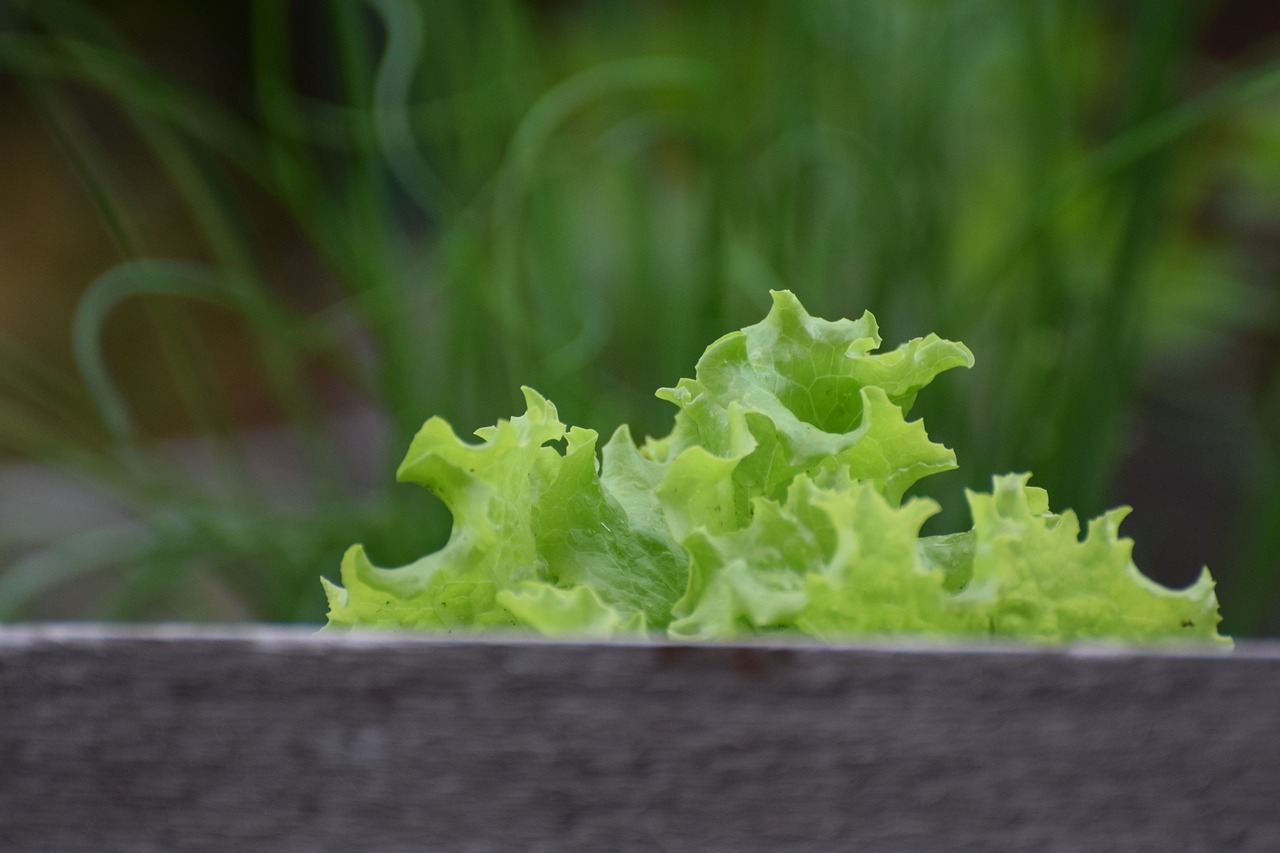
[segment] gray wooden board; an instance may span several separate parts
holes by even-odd
[[[51,627],[0,629],[0,849],[7,851],[650,851],[1156,851],[1280,851],[1280,647],[1243,644],[1230,654],[877,646],[664,646],[431,639],[377,634],[323,635],[284,629]]]

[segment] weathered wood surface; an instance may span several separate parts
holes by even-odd
[[[1065,851],[1280,851],[1280,647],[1245,645],[1228,655],[873,647],[682,647],[450,641],[371,635],[324,635],[278,630],[48,628],[0,628],[0,850],[9,851],[602,851]]]

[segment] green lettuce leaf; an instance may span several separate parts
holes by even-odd
[[[497,601],[530,628],[549,636],[572,636],[588,638],[608,638],[622,636],[647,636],[646,620],[643,612],[633,612],[625,617],[616,609],[604,603],[591,587],[580,585],[568,589],[547,583],[523,582],[515,588],[498,592]]]
[[[781,291],[764,321],[714,341],[695,366],[695,375],[657,393],[678,408],[671,434],[636,445],[625,425],[599,450],[597,432],[564,425],[550,402],[526,387],[526,414],[478,431],[479,443],[464,443],[440,418],[429,419],[412,443],[397,477],[431,489],[453,513],[453,532],[443,549],[397,569],[376,567],[358,545],[341,562],[341,586],[325,581],[330,627],[375,626],[446,630],[523,629],[554,636],[606,637],[663,635],[688,640],[726,640],[752,634],[789,633],[832,639],[880,634],[1008,637],[1037,642],[1109,639],[1153,642],[1186,639],[1223,643],[1213,585],[1207,571],[1188,590],[1169,590],[1141,575],[1117,529],[1127,510],[1114,510],[1091,522],[1083,539],[1074,513],[1050,513],[1047,493],[1027,485],[1027,474],[995,477],[991,493],[968,493],[973,529],[921,538],[921,526],[939,507],[905,495],[920,478],[956,467],[955,455],[906,416],[917,394],[942,371],[974,363],[966,347],[930,335],[878,354],[881,339],[873,316],[831,322],[809,316],[792,293]]]
[[[602,479],[597,466],[597,433],[561,424],[553,404],[526,387],[527,414],[478,431],[482,444],[465,444],[441,419],[433,418],[420,430],[398,472],[399,479],[426,486],[443,501],[455,518],[450,538],[442,550],[396,570],[375,567],[359,545],[348,551],[341,568],[342,587],[326,582],[330,625],[368,625],[447,629],[531,627],[546,632],[600,636],[604,625],[613,625],[619,633],[634,633],[642,626],[664,627],[687,582],[686,560],[664,523],[654,492],[656,464],[640,456],[626,429],[619,430],[604,451],[611,473]],[[564,453],[552,445],[564,440]]]
[[[755,516],[746,528],[716,535],[699,530],[685,541],[692,563],[689,593],[676,607],[684,615],[670,626],[670,635],[683,639],[723,639],[778,630],[795,630],[825,639],[883,633],[973,633],[983,627],[981,608],[957,599],[944,588],[944,573],[922,560],[918,552],[919,526],[938,509],[932,501],[916,499],[896,507],[869,483],[852,480],[846,475],[835,478],[834,488],[822,488],[803,474],[795,480],[782,504],[759,498]]]
[[[672,467],[658,490],[672,531],[678,540],[694,529],[731,530],[748,524],[755,497],[781,498],[796,475],[821,469],[848,468],[855,479],[871,481],[893,504],[921,477],[957,467],[953,451],[930,441],[920,422],[908,423],[904,417],[919,390],[945,370],[974,363],[967,347],[932,336],[911,341],[888,353],[872,353],[882,343],[874,317],[867,313],[858,320],[826,321],[809,315],[790,291],[773,292],[773,306],[763,322],[724,336],[708,348],[695,367],[695,376],[657,393],[680,408],[670,436],[648,442],[641,452]]]
[[[432,417],[418,433],[397,473],[397,479],[428,487],[447,507],[455,519],[450,538],[442,549],[400,569],[383,569],[372,564],[360,545],[348,550],[341,567],[342,588],[326,583],[330,625],[367,625],[446,629],[519,626],[520,621],[496,600],[497,592],[525,581],[544,580],[547,568],[539,561],[534,530],[534,506],[539,495],[551,486],[565,460],[549,443],[564,438],[566,431],[552,404],[530,389],[525,389],[526,414],[477,431],[481,444],[463,443],[444,420]]]
[[[536,500],[535,547],[548,581],[567,588],[587,587],[595,593],[601,602],[631,619],[638,614],[657,629],[666,626],[673,602],[683,593],[687,580],[686,560],[664,524],[651,485],[655,477],[653,463],[640,457],[626,429],[617,432],[604,451],[609,473],[602,477],[597,462],[595,431],[575,429],[569,431],[567,449],[556,477]]]
[[[1138,641],[1185,639],[1220,641],[1216,628],[1220,621],[1213,580],[1206,569],[1187,590],[1170,590],[1144,576],[1132,561],[1132,540],[1118,536],[1118,529],[1129,508],[1114,509],[1091,522],[1083,539],[1075,513],[1051,514],[1046,493],[1026,486],[1029,474],[996,477],[991,494],[969,493],[968,498],[974,521],[973,570],[964,595],[988,601],[991,633],[1031,641],[1060,642],[1089,639],[1124,639]]]

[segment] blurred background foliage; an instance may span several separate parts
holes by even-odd
[[[931,331],[968,343],[979,359],[973,371],[942,377],[913,410],[962,463],[923,489],[948,507],[930,529],[967,527],[962,489],[989,487],[991,473],[1030,469],[1055,503],[1091,516],[1118,502],[1137,507],[1125,528],[1148,575],[1185,585],[1206,562],[1219,580],[1227,631],[1247,635],[1280,633],[1280,6],[1265,0],[1028,0],[665,0],[367,0],[179,4],[123,0],[0,0],[0,618],[323,619],[319,574],[333,575],[344,547],[361,540],[384,565],[409,561],[445,539],[449,517],[429,496],[392,478],[412,432],[435,413],[464,433],[520,411],[518,385],[529,383],[558,403],[563,420],[607,432],[624,420],[640,435],[666,433],[673,411],[651,394],[688,374],[706,343],[765,314],[768,288],[792,288],[821,317],[876,313],[888,346]]]

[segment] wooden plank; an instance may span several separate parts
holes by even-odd
[[[882,647],[702,647],[455,641],[385,635],[319,635],[283,629],[114,629],[92,627],[0,628],[0,849],[7,851],[734,851],[1055,851],[1280,850],[1280,647],[1243,645],[1231,654]]]

